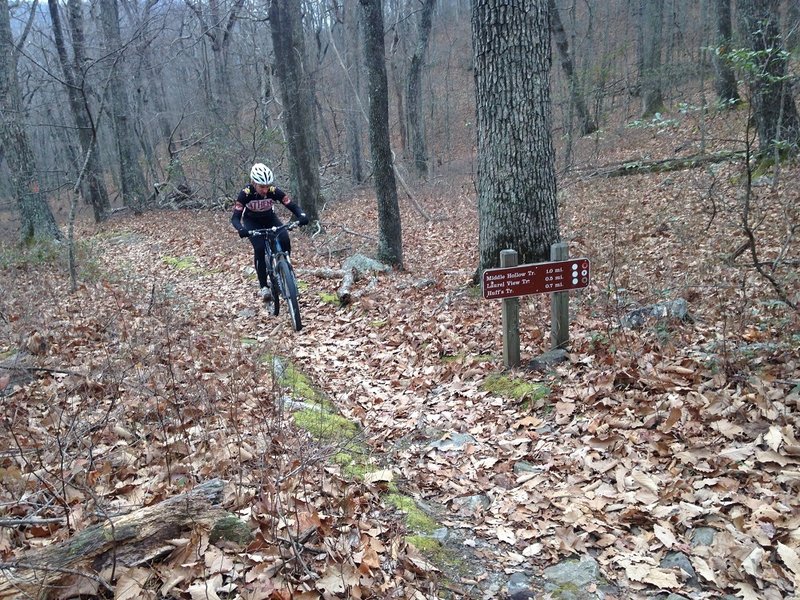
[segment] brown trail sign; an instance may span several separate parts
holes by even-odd
[[[503,299],[541,293],[560,292],[588,287],[590,274],[590,261],[585,257],[568,260],[520,265],[511,267],[488,269],[483,273],[482,284],[483,299]]]
[[[551,341],[553,350],[563,350],[567,347],[569,318],[568,301],[568,291],[587,287],[590,279],[590,261],[586,258],[568,259],[568,244],[561,242],[551,245],[551,262],[517,265],[517,252],[510,249],[502,250],[500,254],[501,267],[484,271],[482,278],[483,299],[502,299],[503,353],[504,363],[507,368],[518,366],[520,362],[519,307],[518,297],[540,293],[551,293]]]

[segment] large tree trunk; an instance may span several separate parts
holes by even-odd
[[[388,118],[388,88],[385,61],[385,52],[382,4],[381,0],[359,0],[363,10],[364,34],[364,55],[368,73],[369,101],[369,132],[375,187],[378,203],[379,236],[377,257],[381,262],[402,268],[403,261],[401,224],[397,191],[390,141]]]
[[[290,171],[299,201],[311,221],[319,220],[319,211],[322,201],[320,190],[319,163],[320,152],[317,134],[313,84],[308,74],[300,0],[272,0],[269,9],[269,18],[275,56],[275,68],[285,112],[284,123],[288,144]]]
[[[779,140],[796,146],[800,141],[800,120],[792,94],[788,72],[787,58],[783,52],[777,20],[779,4],[778,0],[741,0],[737,5],[740,11],[743,33],[748,36],[751,48],[755,53],[756,71],[749,83],[752,102],[760,145],[760,152],[764,153],[770,151]]]
[[[562,69],[568,82],[572,105],[577,114],[580,126],[581,135],[587,135],[597,131],[597,125],[589,114],[577,75],[575,74],[567,38],[555,0],[549,0],[549,7],[553,37],[560,57]]]
[[[515,249],[523,263],[549,260],[551,245],[559,240],[554,153],[550,124],[550,75],[551,57],[548,0],[536,0],[509,4],[504,0],[474,0],[472,16],[478,134],[478,171],[477,175],[480,249],[480,270],[498,266],[500,250]]]
[[[643,45],[640,50],[642,54],[642,74],[641,78],[642,92],[642,116],[646,118],[664,110],[661,70],[661,57],[663,42],[663,24],[664,0],[643,0],[641,19],[642,37]]]
[[[39,175],[34,154],[21,121],[24,114],[17,76],[17,53],[11,29],[8,0],[0,0],[0,145],[3,149],[10,172],[13,191],[18,205],[21,222],[20,232],[22,240],[26,242],[60,238],[60,234],[51,210],[44,195],[40,189]]]
[[[715,0],[714,4],[715,8],[717,29],[716,50],[713,56],[713,62],[715,70],[715,89],[720,106],[732,106],[740,101],[735,74],[727,56],[730,48],[732,33],[731,0]]]
[[[424,177],[428,175],[428,158],[426,137],[422,115],[421,96],[422,65],[429,45],[430,34],[432,27],[432,18],[435,0],[423,0],[418,23],[418,31],[417,44],[411,58],[407,80],[406,92],[408,129],[410,136],[410,148],[415,168],[418,175]]]
[[[4,568],[0,573],[0,600],[48,597],[47,590],[72,584],[83,577],[88,587],[99,587],[100,581],[98,574],[107,567],[114,565],[130,567],[142,565],[174,549],[170,541],[198,525],[211,529],[213,522],[226,514],[223,509],[213,505],[219,501],[223,487],[222,480],[214,479],[197,486],[193,490],[123,516],[111,518],[77,533],[67,540],[29,553],[8,564],[13,568]]]
[[[142,210],[147,194],[145,177],[140,165],[136,144],[136,136],[130,117],[131,111],[126,82],[122,69],[121,53],[123,49],[120,32],[117,0],[100,0],[100,9],[102,25],[109,56],[115,57],[109,73],[110,82],[109,89],[120,171],[121,187],[124,205],[138,211]]]
[[[89,109],[84,77],[85,53],[83,28],[82,5],[78,0],[69,0],[69,21],[74,53],[74,64],[70,63],[63,34],[57,0],[48,0],[48,4],[57,53],[61,65],[70,108],[77,127],[82,155],[80,164],[76,165],[78,172],[86,160],[85,178],[89,195],[88,201],[93,208],[95,221],[100,222],[106,218],[110,205],[95,147],[96,141],[96,127]]]

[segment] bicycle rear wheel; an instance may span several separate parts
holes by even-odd
[[[285,258],[280,257],[276,265],[277,275],[280,280],[282,291],[287,304],[293,327],[295,331],[300,331],[302,327],[298,298],[296,280],[292,268]]]

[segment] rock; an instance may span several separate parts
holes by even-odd
[[[692,535],[691,540],[693,546],[712,546],[716,533],[716,529],[708,527],[701,527],[696,529],[695,529]]]
[[[661,319],[674,318],[681,320],[687,319],[688,313],[688,305],[685,299],[679,298],[675,300],[650,305],[631,311],[620,319],[622,327],[627,328],[635,328],[642,327],[649,318]]]
[[[563,349],[555,349],[546,352],[530,361],[527,366],[529,369],[539,371],[545,371],[550,369],[558,363],[566,361],[568,357],[568,352]]]
[[[689,576],[688,583],[693,586],[697,586],[699,583],[696,573],[689,559],[685,554],[677,552],[669,552],[660,563],[661,568],[672,569],[677,567]]]
[[[609,586],[601,574],[599,566],[595,559],[590,556],[583,556],[578,560],[570,559],[544,570],[545,590],[555,598],[562,600],[595,600],[605,597],[605,592],[601,589]],[[590,586],[598,591],[590,591]]]
[[[511,600],[532,600],[534,596],[531,589],[531,585],[528,577],[523,573],[513,573],[508,581],[507,590],[508,595]]]
[[[476,443],[476,439],[472,435],[453,432],[454,433],[449,433],[440,439],[432,442],[427,447],[445,451],[450,450],[460,450],[470,443]]]

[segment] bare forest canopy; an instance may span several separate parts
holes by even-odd
[[[283,182],[289,180],[282,104],[275,76],[274,46],[264,5],[238,1],[207,4],[190,2],[114,2],[120,31],[109,39],[102,2],[11,4],[8,12],[15,43],[22,42],[16,63],[22,105],[15,116],[30,138],[40,186],[61,222],[66,218],[70,190],[85,163],[83,135],[96,135],[98,177],[112,207],[122,206],[123,182],[115,128],[124,126],[131,145],[126,158],[141,167],[140,202],[179,203],[213,207],[223,205],[243,181],[248,166],[257,160],[270,164]],[[712,1],[664,0],[657,73],[649,73],[641,63],[647,40],[640,3],[627,0],[595,2],[556,2],[574,75],[567,78],[555,45],[552,78],[553,133],[558,143],[558,172],[601,165],[603,156],[588,156],[578,164],[571,149],[584,128],[581,115],[605,129],[629,125],[641,116],[643,79],[658,77],[665,106],[696,111],[715,103],[714,95],[692,96],[686,91],[702,81],[711,86],[717,30]],[[354,2],[303,2],[306,49],[318,120],[322,193],[327,199],[370,176],[366,123],[367,81],[363,71],[358,3]],[[474,171],[475,107],[469,1],[444,0],[435,3],[430,40],[424,59],[421,95],[428,179],[436,181],[453,176],[467,177]],[[420,3],[412,1],[384,2],[392,145],[409,181],[414,182],[412,139],[406,113],[408,102],[406,86],[418,40],[417,25]],[[13,219],[15,210],[7,163],[1,162],[0,205]],[[792,2],[780,2],[781,32],[788,44],[797,39]],[[734,27],[731,47],[747,47],[747,38]],[[574,90],[579,91],[587,115],[576,114]],[[53,10],[60,17],[61,47],[54,35]],[[80,189],[85,202],[92,202],[90,183]]]

